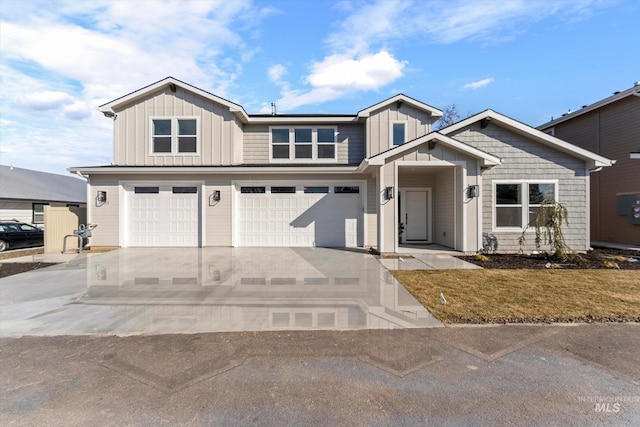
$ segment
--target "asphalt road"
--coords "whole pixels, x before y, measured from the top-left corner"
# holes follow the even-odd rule
[[[255,332],[148,336],[77,336],[0,338],[0,425],[157,425],[399,425],[640,425],[640,324],[592,324],[588,325],[525,325],[370,331]]]

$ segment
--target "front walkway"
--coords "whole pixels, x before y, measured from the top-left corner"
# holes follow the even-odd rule
[[[448,248],[437,245],[401,245],[398,249],[398,253],[385,258],[384,254],[379,258],[380,263],[388,270],[420,270],[443,269],[478,269],[483,267],[472,264],[455,257],[463,254]]]

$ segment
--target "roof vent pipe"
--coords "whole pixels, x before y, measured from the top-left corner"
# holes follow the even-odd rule
[[[276,112],[276,105],[273,101],[271,104],[272,110],[272,114],[274,117],[277,113]]]

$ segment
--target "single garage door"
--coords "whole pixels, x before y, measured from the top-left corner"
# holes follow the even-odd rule
[[[128,188],[129,202],[129,209],[128,246],[141,247],[199,247],[199,199],[197,186],[145,186],[141,185]]]
[[[337,247],[357,247],[362,242],[362,188],[357,185],[289,185],[279,184],[270,186],[239,185],[238,234],[238,246],[246,246]]]

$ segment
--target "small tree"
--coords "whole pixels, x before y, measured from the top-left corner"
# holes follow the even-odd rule
[[[460,118],[457,108],[456,104],[452,104],[444,108],[442,117],[437,121],[435,128],[438,130],[448,126],[457,122]]]
[[[533,225],[535,228],[535,246],[538,251],[542,245],[549,245],[553,251],[553,257],[558,260],[563,261],[570,259],[574,259],[571,249],[566,245],[562,229],[563,222],[568,226],[568,215],[566,207],[562,204],[557,202],[553,199],[548,199],[541,202],[534,218]],[[522,250],[524,244],[526,239],[525,234],[531,224],[528,224],[525,228],[518,240]]]

